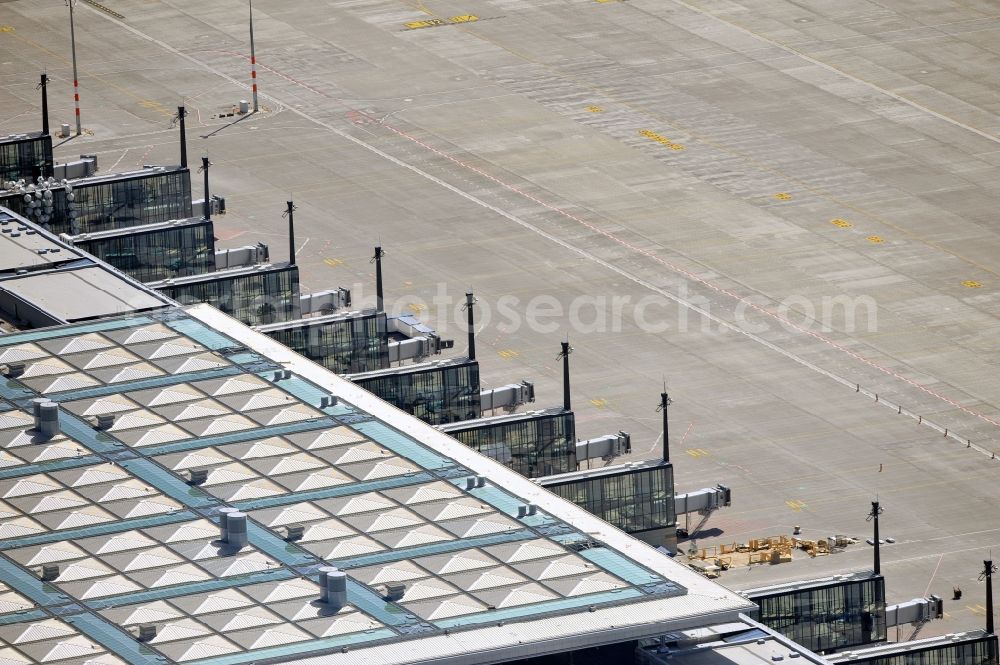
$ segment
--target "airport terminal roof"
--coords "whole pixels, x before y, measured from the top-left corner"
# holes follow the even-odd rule
[[[174,302],[88,254],[79,251],[32,222],[0,206],[0,314],[16,326],[35,327],[85,320],[137,311],[144,311],[172,306]]]
[[[752,604],[358,387],[206,305],[0,336],[0,362],[24,365],[18,377],[0,380],[0,596],[0,657],[7,664],[54,661],[107,665],[193,662],[203,665],[304,661],[345,663],[494,662],[659,635],[664,632],[734,620]],[[318,569],[331,564],[349,573],[348,606],[336,612],[319,600]],[[249,514],[248,545],[235,552],[219,541],[219,508],[234,507]],[[33,427],[32,401],[42,396],[60,404],[60,432],[48,439]],[[387,601],[384,584],[404,582],[402,598]],[[135,635],[142,624],[155,625],[156,636],[140,643]],[[291,542],[286,526],[302,525],[302,539]],[[537,514],[517,517],[525,504],[536,504]]]

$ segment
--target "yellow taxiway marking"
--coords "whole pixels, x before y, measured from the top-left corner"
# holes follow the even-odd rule
[[[980,288],[984,285],[981,284],[983,283],[973,280],[962,281],[962,285],[968,288]]]
[[[703,457],[711,455],[709,452],[703,449],[699,448],[695,448],[691,449],[687,449],[685,452],[692,457]]]
[[[831,219],[831,224],[841,228],[849,228],[853,226],[853,224],[845,219],[837,218],[832,220]]]
[[[15,32],[15,28],[13,26],[7,25],[0,25],[0,32],[5,33],[10,33]]]
[[[512,349],[503,349],[496,352],[500,357],[506,360],[510,360],[520,355],[519,352]]]
[[[792,195],[787,192],[780,192],[773,195],[775,199],[784,201],[792,199]]]
[[[479,17],[475,15],[463,15],[453,16],[447,19],[435,18],[404,23],[405,27],[409,29],[417,29],[478,21]]]
[[[981,604],[977,604],[975,605],[967,605],[966,608],[970,610],[974,614],[984,616],[987,611],[985,607]]]
[[[417,314],[421,313],[427,309],[427,306],[421,303],[411,303],[407,305],[408,309]]]
[[[333,258],[326,258],[322,262],[331,267],[335,267],[343,265],[343,261],[339,259]]]
[[[866,239],[870,242],[875,244],[879,244],[884,242],[884,240],[881,236],[875,235],[871,235],[873,236],[868,236]]]
[[[675,151],[684,150],[685,148],[682,144],[676,143],[665,137],[650,130],[639,130],[639,134],[649,139],[659,143]]]
[[[790,509],[796,512],[800,512],[807,507],[807,504],[801,501],[797,500],[786,500],[785,503]]]
[[[599,106],[593,105],[591,105],[587,107],[587,111],[594,113],[599,113],[603,112],[603,108]]]
[[[594,398],[590,399],[590,403],[597,408],[605,408],[609,406],[608,400],[601,398]]]

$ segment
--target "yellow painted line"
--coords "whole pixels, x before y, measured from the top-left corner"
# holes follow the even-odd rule
[[[673,150],[683,150],[686,148],[681,144],[675,143],[669,139],[650,130],[639,130],[639,134],[649,139],[659,143]]]
[[[326,258],[322,260],[325,264],[331,267],[336,267],[342,265],[344,261],[334,258]]]
[[[962,281],[962,285],[968,288],[980,288],[984,285],[981,284],[983,283],[973,280]]]
[[[13,26],[7,25],[0,25],[0,32],[5,33],[10,33],[15,32],[15,28]]]
[[[967,605],[966,608],[968,609],[974,614],[984,616],[986,613],[986,608],[980,604],[973,605],[975,606]]]
[[[419,313],[425,311],[427,308],[427,306],[421,303],[411,303],[407,305],[408,309],[415,313]]]
[[[834,219],[830,223],[841,228],[849,228],[853,226],[852,222],[839,218]]]
[[[594,398],[589,401],[594,407],[599,408],[606,408],[609,404],[608,400],[601,398]]]
[[[595,105],[592,105],[587,107],[587,111],[594,113],[599,113],[603,112],[603,108],[600,107]]]
[[[521,355],[517,351],[510,349],[504,349],[497,352],[500,357],[506,360],[510,360]]]
[[[419,29],[431,27],[435,27],[453,24],[473,22],[479,20],[479,16],[471,15],[463,15],[453,16],[447,19],[434,18],[404,23],[404,26],[409,29]]]
[[[792,195],[787,192],[780,192],[773,195],[775,199],[781,200],[783,201],[792,199]]]
[[[685,452],[692,457],[703,457],[711,455],[709,452],[703,449],[699,448],[692,449],[687,449]]]
[[[803,501],[795,500],[786,500],[785,502],[788,507],[792,510],[796,512],[800,512],[808,506]]]
[[[877,244],[883,243],[884,239],[880,236],[876,235],[871,235],[873,236],[868,236],[866,239],[870,242]]]

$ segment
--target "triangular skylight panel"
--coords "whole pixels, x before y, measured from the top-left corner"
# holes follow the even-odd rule
[[[381,625],[373,620],[369,617],[359,612],[355,612],[345,616],[339,615],[322,632],[322,637],[328,637],[353,633],[380,627]]]
[[[307,433],[294,437],[297,443],[301,440],[303,445],[308,449],[317,449],[350,443],[364,441],[366,440],[364,436],[344,426],[340,426],[323,432],[318,435]],[[307,443],[305,437],[309,437]]]
[[[97,398],[83,411],[81,415],[86,416],[100,415],[124,411],[136,408],[135,404],[123,396],[119,395],[108,395],[108,396]]]
[[[298,481],[293,484],[293,490],[297,492],[334,486],[342,484],[351,483],[351,479],[332,469],[325,469],[301,477]],[[292,484],[287,478],[282,478],[281,481],[287,484]]]
[[[428,574],[409,562],[404,561],[402,562],[386,564],[379,567],[370,574],[358,575],[359,579],[363,579],[368,585],[374,585],[389,582],[404,581],[428,576]]]
[[[156,636],[150,642],[158,644],[178,640],[195,638],[210,634],[211,630],[195,621],[188,619],[183,619],[170,622],[158,627]]]
[[[8,411],[0,413],[0,429],[17,428],[21,428],[28,427],[33,425],[33,419],[31,415],[20,411]]]
[[[263,479],[259,479],[240,485],[227,488],[224,494],[224,498],[229,501],[236,501],[273,496],[285,493],[285,490]]]
[[[406,589],[402,598],[402,602],[410,602],[422,600],[439,596],[457,593],[456,589],[442,580],[430,579],[411,581],[406,584]]]
[[[183,562],[182,558],[163,547],[160,547],[150,551],[144,551],[136,553],[120,570],[127,572],[165,566],[173,565]]]
[[[224,633],[239,630],[247,629],[281,622],[281,621],[262,608],[254,608],[238,612],[230,617],[218,630]]]
[[[326,514],[308,503],[305,503],[285,508],[278,514],[267,522],[267,526],[280,526],[288,524],[303,522],[307,522],[327,518]]]
[[[201,640],[194,642],[192,646],[180,655],[175,658],[181,662],[194,659],[201,659],[235,652],[241,650],[219,636],[211,636]]]
[[[369,441],[362,444],[336,450],[324,456],[334,464],[347,464],[375,459],[379,459],[387,456],[387,451]]]
[[[328,509],[335,515],[346,515],[377,510],[384,510],[393,508],[395,505],[391,500],[373,493],[371,493],[346,499],[334,500],[319,504]]]
[[[25,450],[21,452],[31,463],[36,463],[51,460],[82,456],[87,452],[77,443],[67,440],[63,441],[31,450]]]
[[[198,540],[218,535],[218,528],[213,524],[200,520],[197,522],[184,524],[175,528],[163,541],[169,543]]]
[[[257,427],[255,423],[243,417],[234,414],[217,418],[206,422],[201,422],[197,424],[191,423],[185,424],[185,427],[197,435],[203,437],[240,431]]]
[[[379,534],[378,538],[394,549],[399,548],[416,546],[449,539],[449,536],[441,533],[429,525],[407,531],[403,531]]]
[[[239,393],[254,390],[259,390],[263,387],[268,387],[267,383],[256,377],[246,375],[227,379],[223,383],[213,390],[209,390],[205,387],[211,395],[218,396]]]
[[[604,573],[599,573],[580,579],[571,577],[548,581],[547,584],[561,593],[565,596],[575,596],[601,592],[625,587],[625,584]]]
[[[96,646],[93,642],[81,636],[76,636],[58,642],[40,659],[43,663],[75,657],[80,657],[94,654]]]
[[[129,625],[143,623],[163,622],[178,618],[183,615],[163,601],[153,603],[136,608],[120,623],[123,625]]]
[[[133,498],[144,497],[156,494],[156,492],[142,483],[136,480],[129,480],[124,482],[120,482],[109,487],[104,490],[105,493],[98,499],[97,503],[103,503],[113,501]]]
[[[142,589],[138,585],[131,581],[120,575],[95,581],[80,598],[85,599],[130,593]]]
[[[485,508],[477,502],[472,502],[461,500],[456,500],[443,505],[434,506],[430,511],[416,510],[429,519],[436,521],[452,519],[490,512],[491,508]]]
[[[289,473],[300,472],[325,466],[323,462],[300,453],[300,454],[286,456],[273,462],[273,465],[266,469],[267,476],[273,476]]]
[[[202,354],[184,359],[177,367],[172,370],[171,374],[177,374],[203,371],[228,366],[227,362],[210,354]]]
[[[31,363],[27,365],[20,377],[29,378],[64,373],[73,371],[72,367],[66,363],[56,358],[48,358],[48,359]]]
[[[208,400],[205,400],[186,405],[176,415],[171,418],[175,421],[178,421],[222,415],[230,413],[229,409]]]
[[[5,451],[0,450],[0,468],[5,468],[25,464],[22,461]]]
[[[107,542],[100,547],[97,551],[98,554],[107,554],[145,547],[154,544],[154,541],[140,533],[133,532],[124,534],[107,536]]]
[[[230,462],[229,458],[219,453],[212,449],[203,449],[201,450],[196,450],[186,454],[177,461],[170,465],[170,468],[175,471],[206,466],[213,466]]]
[[[275,603],[280,601],[311,596],[315,594],[318,595],[318,589],[315,585],[305,582],[292,580],[278,583],[260,599],[262,603],[267,604]]]
[[[305,405],[293,405],[282,409],[270,416],[264,424],[267,425],[275,425],[301,421],[317,417],[320,415]]]
[[[243,453],[236,455],[241,459],[251,459],[268,457],[289,454],[296,449],[279,440],[273,439],[263,441],[255,442],[247,449]]]
[[[424,618],[430,620],[435,620],[477,612],[484,610],[484,606],[470,599],[458,596],[435,602],[428,602],[411,605],[410,608]]]
[[[47,356],[49,354],[33,344],[22,344],[0,350],[0,363],[4,363],[23,362],[40,358]]]
[[[500,516],[488,517],[471,520],[460,520],[448,522],[440,525],[462,538],[467,538],[504,532],[518,528],[518,526],[504,520]]]
[[[99,483],[112,481],[127,477],[129,475],[125,470],[111,464],[104,464],[87,468],[76,480],[71,483],[71,487],[80,487]]]
[[[118,431],[143,427],[147,428],[153,426],[163,423],[164,419],[155,414],[145,411],[135,411],[118,415],[115,420],[109,431]]]
[[[406,487],[387,491],[387,493],[406,505],[421,503],[438,500],[454,498],[462,496],[462,492],[458,488],[440,481],[415,487]]]
[[[44,342],[41,344],[51,350],[52,354],[63,355],[108,348],[114,345],[108,340],[95,333],[70,338],[62,338]]]
[[[71,509],[90,503],[85,500],[67,491],[64,491],[42,497],[27,511],[31,514],[57,510]]]
[[[411,515],[401,510],[398,510],[379,514],[373,518],[357,522],[358,526],[368,533],[386,530],[404,528],[424,523],[421,519]]]
[[[365,468],[365,465],[360,465],[362,468],[354,467],[348,470],[354,475],[358,475],[363,480],[367,480],[384,478],[407,474],[416,471],[413,466],[399,458],[390,460],[377,462]]]
[[[260,555],[256,554],[252,554],[235,559],[227,558],[219,560],[227,564],[224,568],[220,567],[216,567],[216,575],[219,577],[225,577],[242,575],[269,569],[273,567]]]
[[[35,522],[26,518],[20,518],[0,523],[0,540],[19,537],[25,535],[39,533],[48,531]]]
[[[119,438],[126,440],[127,444],[130,440],[133,447],[140,447],[154,445],[190,438],[192,437],[189,433],[171,424],[165,424],[141,431],[140,436],[133,436],[136,432],[134,431],[120,435]]]
[[[29,609],[35,606],[32,602],[12,591],[0,592],[0,614],[5,614],[11,612],[16,612]]]
[[[489,598],[495,598],[493,605],[498,608],[503,608],[543,602],[557,598],[554,594],[536,584],[530,584],[525,586],[516,588],[509,590],[497,590],[496,596],[490,595]]]
[[[418,561],[425,567],[440,575],[453,574],[496,565],[496,562],[480,552],[470,551],[447,555],[440,555]]]
[[[140,500],[125,516],[126,519],[130,518],[162,514],[170,512],[179,509],[179,505],[175,504],[165,497],[160,497],[156,499],[148,499]]]
[[[356,532],[345,526],[331,520],[326,522],[306,526],[304,534],[303,541],[307,542],[312,541],[329,540],[341,538],[352,535]]]
[[[159,345],[150,353],[143,354],[149,359],[157,359],[195,353],[201,351],[205,348],[201,346],[184,339],[176,339]]]
[[[211,579],[209,575],[191,564],[187,564],[163,571],[149,586],[152,588],[156,588]]]
[[[359,556],[384,550],[384,547],[367,538],[362,536],[348,539],[337,542],[333,547],[326,551],[322,558],[331,559],[331,560]]]
[[[265,629],[259,637],[250,645],[249,649],[259,649],[277,646],[309,639],[309,635],[287,624],[277,628],[273,628]]]
[[[462,576],[454,580],[463,589],[469,591],[476,591],[515,584],[526,581],[523,577],[511,571],[502,569],[495,569],[486,571],[469,573]]]
[[[506,562],[511,563],[553,556],[559,554],[566,554],[566,550],[557,544],[541,540],[536,540],[527,543],[503,545],[487,548],[492,551],[500,558]]]
[[[196,615],[216,612],[246,607],[252,604],[246,597],[232,590],[224,590],[208,594],[197,606],[190,610],[191,614]]]
[[[237,482],[243,482],[257,478],[257,474],[237,463],[231,463],[226,465],[213,468],[208,472],[208,478],[204,484],[207,486]]]
[[[266,392],[250,395],[230,403],[237,403],[239,411],[248,411],[258,409],[278,407],[293,403],[291,396],[277,390],[268,390]]]
[[[113,373],[111,377],[106,381],[109,383],[117,383],[138,380],[163,375],[162,371],[147,363],[142,363],[123,368],[117,372]]]
[[[29,624],[10,642],[14,644],[20,644],[43,640],[72,636],[77,632],[74,629],[67,625],[55,619],[49,619]]]
[[[97,353],[84,365],[83,369],[97,369],[117,366],[140,360],[138,357],[121,349],[113,349]]]
[[[201,393],[188,386],[181,385],[164,388],[146,402],[147,406],[152,407],[161,406],[199,399],[204,397]]]
[[[115,519],[102,510],[96,507],[91,507],[86,509],[71,512],[55,529],[64,529],[73,528],[112,521]]]
[[[93,559],[86,559],[61,566],[58,582],[62,583],[98,577],[111,573],[112,569],[105,565]]]
[[[47,394],[79,389],[98,385],[99,382],[95,379],[79,373],[75,373],[57,378],[47,385],[37,391]]]
[[[51,492],[61,490],[60,486],[43,475],[39,474],[18,480],[3,494],[3,498],[9,498],[28,495],[45,492]]]
[[[580,576],[594,572],[594,567],[589,565],[584,561],[572,556],[568,556],[555,559],[551,559],[522,564],[519,568],[527,573],[534,579],[543,580],[572,575]]]
[[[79,558],[86,556],[84,552],[71,543],[65,542],[60,542],[42,546],[26,563],[26,565],[33,566]]]
[[[119,341],[123,345],[141,344],[176,336],[175,332],[168,328],[159,324],[138,328],[130,330],[125,338]]]

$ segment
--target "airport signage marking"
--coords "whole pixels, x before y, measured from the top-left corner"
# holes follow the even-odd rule
[[[800,512],[807,507],[807,504],[801,501],[797,500],[786,500],[785,502],[788,507],[795,512]]]
[[[774,194],[774,198],[779,200],[786,201],[792,199],[792,195],[787,192],[781,192]]]
[[[687,449],[685,452],[692,457],[696,458],[701,457],[709,456],[710,454],[709,452],[703,449],[699,448],[694,448],[692,449]]]
[[[592,113],[599,113],[603,112],[603,108],[600,107],[595,105],[587,106],[587,110]]]
[[[656,133],[650,130],[644,130],[639,130],[639,134],[651,140],[661,144],[673,150],[678,151],[686,149],[682,144],[676,143],[667,138]]]
[[[606,408],[609,404],[608,400],[601,398],[595,398],[590,400],[590,402],[594,407],[599,408]]]
[[[324,258],[323,263],[330,267],[336,267],[342,265],[344,261],[334,258]]]
[[[15,28],[13,26],[7,25],[0,25],[0,32],[5,33],[11,33],[15,32]]]
[[[475,15],[460,15],[451,17],[447,19],[442,19],[436,18],[410,22],[404,24],[406,28],[411,30],[457,24],[478,21],[479,17]]]
[[[973,280],[962,281],[962,285],[968,288],[980,288],[984,285],[981,284],[983,283]]]
[[[502,349],[497,352],[499,356],[505,360],[510,360],[521,355],[517,351],[510,349]]]
[[[876,244],[880,244],[884,242],[884,240],[881,236],[875,235],[871,235],[873,236],[868,236],[866,239],[870,242]]]
[[[841,228],[849,228],[853,226],[853,224],[846,220],[839,218],[831,220],[831,224]]]

